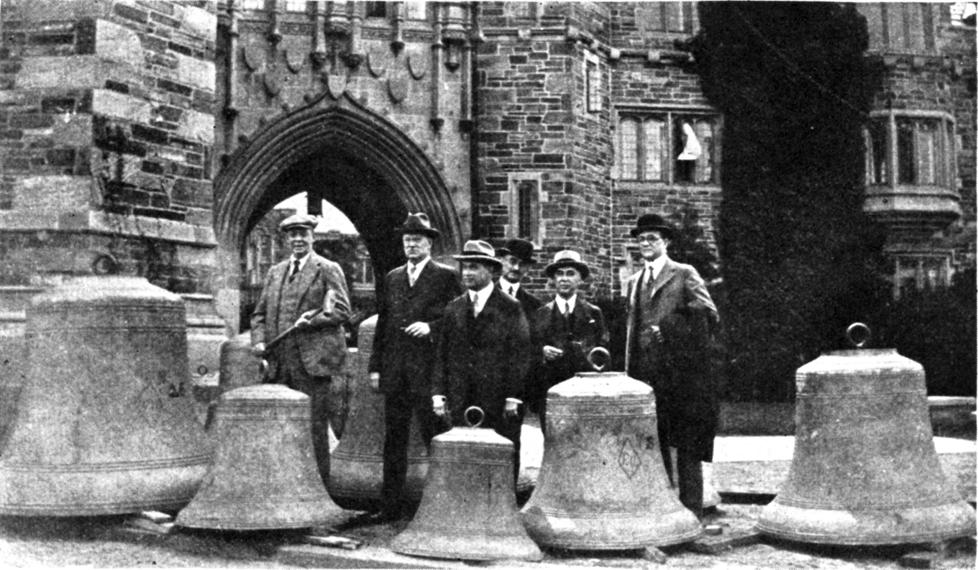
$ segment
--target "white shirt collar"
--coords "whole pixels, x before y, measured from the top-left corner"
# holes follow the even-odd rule
[[[656,278],[660,275],[662,270],[668,259],[667,255],[663,254],[654,260],[650,262],[646,262],[646,266],[650,271],[649,279]]]
[[[480,314],[494,288],[491,282],[488,285],[481,289],[477,290],[469,290],[468,292],[470,300],[473,302],[475,314]]]
[[[307,254],[300,258],[298,258],[299,264],[299,271],[301,271],[311,256],[311,251],[307,253]],[[297,258],[293,255],[290,260],[290,266],[289,271],[290,271],[295,262]]]
[[[520,287],[520,283],[513,283],[509,281],[504,277],[500,277],[499,284],[501,289],[508,294],[509,294],[512,287],[514,297],[518,292]]]
[[[431,258],[430,256],[426,256],[425,258],[416,264],[415,264],[408,260],[407,267],[408,271],[410,271],[412,267],[417,267],[417,270],[420,272]]]
[[[562,314],[566,314],[568,312],[573,312],[576,305],[576,299],[577,295],[576,292],[573,296],[568,299],[565,299],[559,295],[555,297],[558,307]]]

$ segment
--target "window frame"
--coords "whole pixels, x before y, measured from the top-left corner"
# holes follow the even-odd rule
[[[864,128],[865,150],[865,182],[868,187],[883,187],[896,188],[902,186],[931,187],[957,190],[957,169],[955,132],[956,122],[954,116],[943,111],[909,110],[891,110],[870,111],[869,124]],[[921,182],[922,151],[919,145],[921,131],[924,124],[937,125],[931,164],[934,169],[934,181]],[[914,175],[910,181],[904,177],[906,170],[901,160],[901,142],[900,137],[901,125],[913,125],[911,140]],[[881,147],[884,151],[883,164],[879,164],[878,151]],[[880,132],[884,133],[885,139],[881,142],[874,135]],[[877,171],[882,172],[882,176],[877,176]]]
[[[619,107],[615,109],[614,158],[613,178],[621,182],[689,186],[720,186],[721,157],[723,116],[711,107],[648,106],[647,107]],[[709,153],[709,164],[712,171],[709,181],[696,181],[695,172],[692,180],[680,180],[677,175],[677,155],[674,148],[674,135],[684,122],[689,122],[695,130],[697,123],[705,119],[710,122],[712,129],[712,139],[708,147],[705,141],[700,141]],[[646,125],[656,120],[660,120],[664,130],[660,160],[661,176],[657,178],[648,178],[649,152]],[[626,177],[622,160],[626,146],[622,137],[623,131],[622,124],[627,121],[634,121],[636,125],[635,146],[635,167],[635,177]]]

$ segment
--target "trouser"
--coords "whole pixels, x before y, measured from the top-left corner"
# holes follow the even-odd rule
[[[423,442],[428,448],[435,432],[430,403],[415,400],[404,394],[387,394],[385,398],[385,434],[383,450],[383,471],[382,504],[383,509],[403,513],[411,508],[410,502],[404,495],[404,488],[408,467],[408,458],[412,416],[416,418]]]
[[[319,473],[324,484],[328,484],[330,464],[328,405],[331,376],[312,376],[307,373],[302,363],[298,345],[292,338],[286,338],[279,349],[277,372],[275,382],[306,394],[310,398],[311,430],[315,458]]]
[[[670,448],[662,442],[661,449],[664,463],[671,485],[679,487],[679,499],[682,504],[699,518],[703,516],[703,477],[702,464],[698,456],[693,450],[682,448],[676,448],[676,463],[674,468]]]

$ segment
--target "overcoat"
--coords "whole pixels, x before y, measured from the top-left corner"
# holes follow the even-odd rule
[[[430,394],[430,378],[440,323],[447,304],[461,292],[457,270],[429,259],[418,276],[413,287],[409,285],[407,266],[403,265],[392,270],[385,276],[385,291],[378,299],[378,318],[368,371],[380,373],[380,389],[386,395],[408,393],[413,399],[428,398]],[[404,329],[411,324],[419,321],[428,323],[432,331],[427,338],[414,338],[405,333]]]
[[[339,265],[312,252],[290,288],[286,286],[290,263],[288,259],[269,268],[262,291],[251,318],[251,344],[268,343],[292,325],[304,313],[317,309],[324,310],[311,319],[309,328],[292,333],[299,349],[303,366],[308,375],[317,377],[330,376],[340,372],[347,353],[345,335],[342,325],[349,319],[351,311],[346,281]],[[275,378],[277,369],[276,359],[271,358],[269,362],[268,377]]]
[[[641,286],[644,269],[634,275],[625,283],[629,304],[626,331],[626,374],[651,384],[656,396],[656,409],[660,435],[669,446],[690,450],[699,456],[701,461],[711,461],[718,420],[718,400],[709,351],[711,330],[718,322],[718,313],[703,280],[694,267],[668,259],[653,284]],[[651,326],[659,326],[664,340],[661,344],[651,338]]]
[[[502,418],[506,398],[524,399],[524,382],[530,362],[530,333],[526,318],[518,302],[494,286],[478,318],[472,315],[472,305],[467,292],[457,297],[448,305],[440,333],[435,367],[432,380],[432,395],[445,395],[453,424],[465,426],[463,414],[466,408],[473,405],[481,407],[486,415],[483,427],[495,428],[502,433],[508,429]]]
[[[587,360],[588,353],[594,348],[599,346],[606,347],[608,343],[608,333],[602,311],[578,295],[571,318],[565,318],[560,312],[555,299],[536,310],[531,322],[533,351],[532,356],[534,364],[527,390],[528,403],[536,410],[544,400],[548,389],[558,383],[572,377],[578,372],[594,370]],[[544,345],[554,346],[565,352],[560,358],[548,362],[544,360],[542,353]]]

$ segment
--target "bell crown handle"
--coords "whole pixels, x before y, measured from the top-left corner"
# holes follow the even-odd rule
[[[599,346],[594,348],[587,354],[587,359],[589,363],[597,372],[601,372],[610,362],[610,354],[607,349]]]
[[[485,413],[480,407],[476,406],[469,406],[464,412],[463,416],[465,420],[469,427],[474,428],[480,427],[485,418]],[[478,418],[474,423],[470,418],[470,413],[476,413],[477,412]]]
[[[866,324],[859,322],[854,322],[846,328],[846,337],[850,344],[856,348],[861,348],[868,343],[871,337],[871,329]]]

